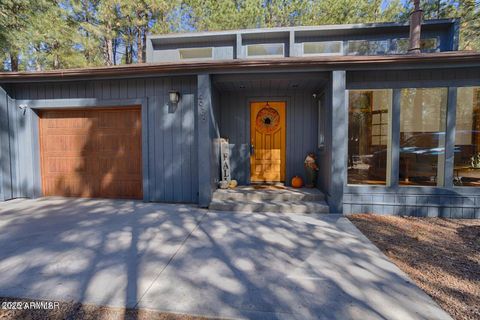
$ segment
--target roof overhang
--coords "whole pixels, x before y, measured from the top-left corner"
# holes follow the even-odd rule
[[[250,59],[178,62],[173,63],[137,64],[106,67],[99,67],[31,72],[0,72],[0,83],[73,80],[88,79],[115,78],[174,75],[192,75],[200,73],[209,73],[213,74],[253,72],[329,71],[334,70],[373,70],[377,69],[388,70],[422,69],[435,68],[453,68],[480,67],[480,52],[455,51],[457,52],[448,52],[411,55],[363,56],[330,56],[308,57],[295,57],[260,59]]]

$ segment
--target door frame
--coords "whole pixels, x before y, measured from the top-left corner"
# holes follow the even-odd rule
[[[246,180],[248,185],[252,184],[251,177],[250,147],[251,139],[251,103],[256,102],[284,102],[285,104],[285,143],[285,182],[286,184],[289,176],[288,159],[289,142],[288,135],[288,129],[289,115],[288,109],[290,105],[290,96],[253,96],[251,97],[247,97],[247,101],[246,112],[245,116],[246,120],[245,122],[246,126],[245,130],[246,132],[246,139],[248,146],[248,162],[246,176]]]

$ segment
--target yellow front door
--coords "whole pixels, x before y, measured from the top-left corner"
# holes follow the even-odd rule
[[[250,124],[251,128],[251,155],[250,159],[251,171],[251,182],[285,182],[285,169],[286,119],[286,102],[253,102],[250,107],[251,111],[251,120]]]

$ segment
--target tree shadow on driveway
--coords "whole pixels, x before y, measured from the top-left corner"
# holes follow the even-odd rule
[[[271,319],[308,319],[357,318],[384,319],[449,318],[422,291],[410,283],[408,278],[391,263],[345,217],[334,215],[297,215],[266,213],[239,214],[220,212],[209,212],[187,205],[168,205],[144,203],[135,201],[47,198],[35,200],[16,200],[0,205],[0,295],[6,296],[81,302],[121,307],[145,308],[171,312],[211,316]]]

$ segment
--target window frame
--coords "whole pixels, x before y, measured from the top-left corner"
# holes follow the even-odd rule
[[[409,38],[394,38],[390,40],[391,42],[391,50],[389,50],[389,53],[394,54],[406,54],[408,51],[409,42]],[[430,53],[439,51],[439,41],[440,43],[439,37],[435,36],[434,37],[422,38],[421,37],[420,42],[430,40],[434,40],[435,42],[435,48],[427,51],[421,49],[422,54],[423,53]],[[406,43],[406,50],[404,51],[399,51],[398,48],[398,42],[400,41],[405,41]]]
[[[184,60],[213,60],[214,58],[214,48],[212,47],[194,47],[192,48],[179,48],[178,51],[179,56],[179,60],[183,61]],[[203,50],[201,49],[206,49],[211,51],[211,56],[209,57],[202,57],[184,58],[182,56],[182,51],[187,51],[200,50],[198,49]]]
[[[392,165],[396,166],[398,170],[397,175],[397,186],[400,188],[409,188],[441,187],[448,187],[447,179],[449,178],[449,167],[446,160],[449,156],[447,155],[450,141],[449,136],[449,124],[448,122],[451,117],[449,113],[452,109],[450,100],[451,96],[450,91],[451,87],[445,86],[437,86],[427,87],[421,86],[417,87],[413,86],[414,87],[405,87],[399,88],[400,96],[398,115],[399,126],[398,137],[398,150],[394,151],[398,153],[398,163]],[[410,89],[446,89],[447,93],[446,102],[445,118],[443,120],[445,124],[444,131],[437,131],[440,132],[444,132],[444,144],[443,146],[444,150],[443,154],[438,155],[436,172],[437,180],[435,186],[423,185],[404,185],[400,184],[400,144],[401,124],[400,126],[401,118],[401,91]],[[451,174],[453,174],[453,168],[451,168]]]
[[[361,93],[370,92],[371,107],[373,107],[373,95],[375,91],[390,91],[388,94],[391,98],[389,109],[385,112],[382,110],[377,110],[387,114],[387,145],[385,169],[386,172],[385,177],[385,184],[360,184],[348,183],[348,167],[345,171],[345,187],[363,187],[384,188],[388,188],[392,186],[392,164],[394,152],[393,153],[394,144],[393,129],[395,125],[394,109],[395,93],[395,88],[359,88],[357,89],[353,89],[347,90],[346,96],[347,112],[346,118],[347,118],[346,128],[347,132],[347,140],[349,135],[349,115],[351,107],[350,94],[352,91]],[[346,155],[347,159],[349,156],[349,149],[347,141]],[[373,109],[369,112],[373,115]]]
[[[406,197],[411,194],[416,196],[421,195],[430,196],[434,193],[436,196],[447,195],[451,195],[453,191],[463,195],[470,196],[479,194],[480,187],[464,186],[453,186],[453,153],[455,145],[457,87],[480,86],[480,83],[464,84],[455,85],[451,86],[439,84],[433,82],[421,85],[403,86],[402,85],[385,87],[371,86],[357,86],[353,89],[346,89],[346,106],[348,106],[348,92],[351,90],[364,90],[387,89],[393,90],[392,96],[391,129],[391,159],[390,168],[388,168],[389,163],[387,162],[387,185],[374,185],[348,184],[348,179],[346,167],[343,179],[344,181],[344,192],[349,193],[357,193],[361,192],[372,193],[389,193],[388,197],[394,197],[396,193],[402,197]],[[435,87],[444,87],[448,88],[447,108],[446,117],[446,138],[445,145],[444,174],[444,186],[400,186],[398,182],[399,172],[400,130],[400,114],[401,90],[405,88],[433,88]],[[345,157],[348,158],[348,150],[347,148]],[[348,108],[343,109],[348,113]]]
[[[302,42],[302,55],[305,56],[335,56],[344,55],[344,45],[343,41],[339,40],[333,40],[329,41],[312,41]],[[337,43],[341,46],[339,52],[329,53],[305,53],[305,45],[312,44],[318,44],[321,43]]]
[[[276,42],[274,43],[263,43],[249,44],[245,45],[245,56],[247,59],[266,58],[281,58],[285,57],[285,43],[280,42]],[[249,55],[249,48],[253,47],[254,46],[267,46],[270,45],[280,45],[282,49],[282,54],[276,54],[268,55],[270,54],[258,55],[252,55],[254,56]]]
[[[345,55],[356,56],[361,56],[382,55],[386,55],[390,53],[390,39],[380,39],[376,40],[362,39],[351,39],[346,41],[347,43],[346,49],[345,51]],[[366,53],[360,53],[360,51],[356,51],[352,52],[350,48],[352,42],[365,42],[367,45]],[[376,46],[384,45],[385,47],[385,51],[381,53],[377,50],[373,51],[373,43]]]
[[[455,174],[454,169],[455,167],[454,152],[456,145],[456,140],[457,118],[458,94],[458,89],[463,88],[478,88],[480,91],[480,83],[476,85],[464,85],[452,88],[454,90],[454,94],[452,98],[454,106],[453,110],[451,112],[450,119],[452,128],[450,133],[452,142],[451,149],[450,154],[451,152],[451,159],[450,163],[452,170],[452,174],[450,178],[447,182],[451,184],[450,187],[456,190],[468,191],[471,190],[479,190],[480,186],[478,187],[474,186],[454,185],[454,178]],[[447,121],[447,127],[449,124]]]

